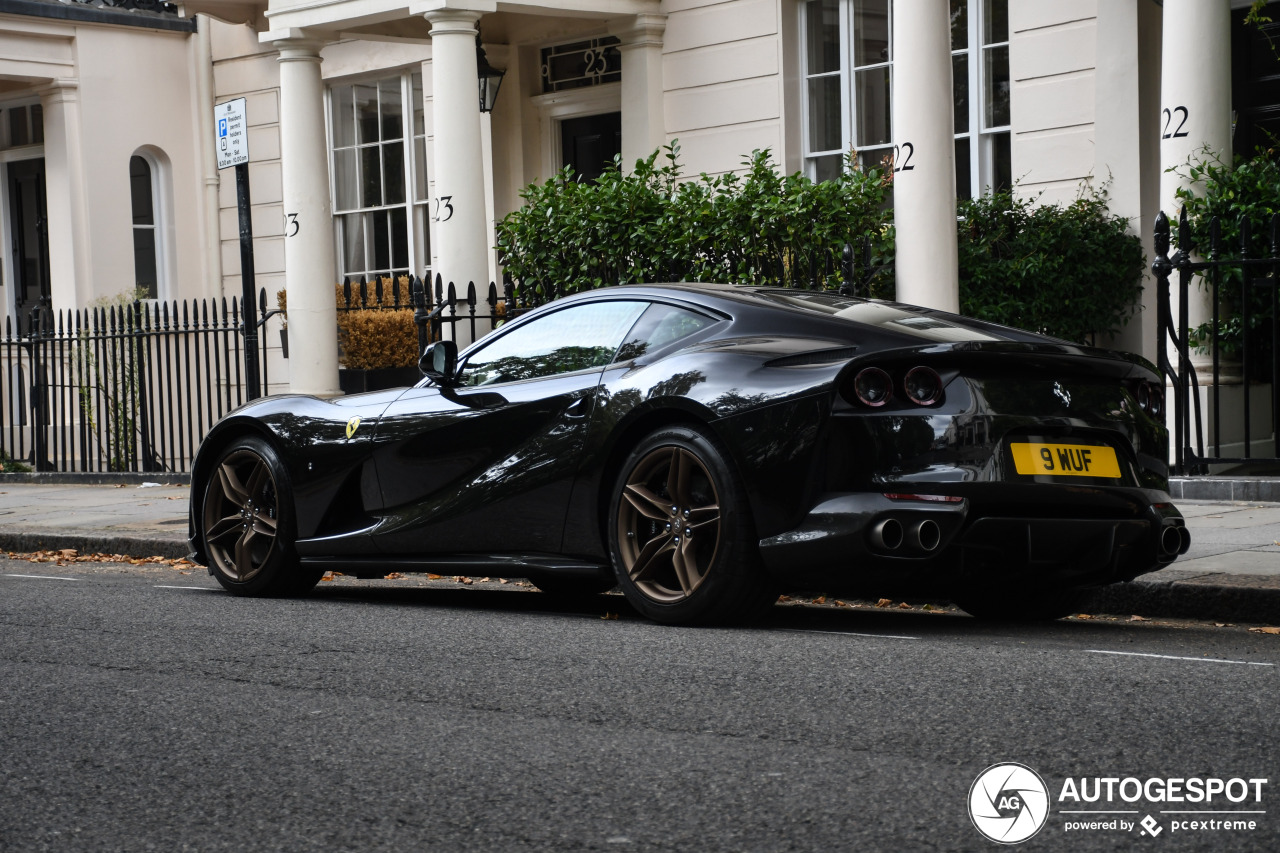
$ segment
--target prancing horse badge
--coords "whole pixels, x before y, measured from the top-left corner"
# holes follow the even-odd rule
[[[361,418],[357,416],[349,419],[346,425],[346,435],[347,439],[351,439],[361,424]]]

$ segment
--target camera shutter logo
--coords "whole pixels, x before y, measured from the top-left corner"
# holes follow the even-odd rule
[[[976,778],[969,792],[968,809],[971,820],[978,831],[989,840],[1004,844],[1013,844],[1029,840],[1045,825],[1049,811],[1049,797],[1047,786],[1037,772],[1021,764],[1009,762],[994,765],[986,769]]]

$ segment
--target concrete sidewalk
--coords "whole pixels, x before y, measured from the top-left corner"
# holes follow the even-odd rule
[[[1191,550],[1167,569],[1097,591],[1086,610],[1148,616],[1173,616],[1222,621],[1280,623],[1280,503],[1178,499],[1192,536]],[[146,556],[182,557],[186,555],[188,488],[181,478],[157,476],[153,484],[134,477],[124,485],[39,482],[29,478],[0,476],[0,551],[24,552],[73,548],[83,554],[100,553]]]

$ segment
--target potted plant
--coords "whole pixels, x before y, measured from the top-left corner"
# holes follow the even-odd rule
[[[389,278],[384,278],[382,299],[378,299],[374,286],[366,288],[367,294],[362,298],[359,287],[352,287],[349,301],[341,284],[336,287],[340,352],[340,389],[348,394],[412,385],[422,377],[418,367],[418,332],[412,307],[396,307],[397,300]],[[408,277],[400,277],[396,284],[399,291],[398,305],[411,306]]]

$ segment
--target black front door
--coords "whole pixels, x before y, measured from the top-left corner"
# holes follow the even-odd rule
[[[599,176],[621,151],[621,112],[616,112],[561,121],[562,151],[563,164],[572,166],[578,181],[590,181]]]
[[[45,185],[45,164],[43,159],[33,159],[8,163],[9,191],[11,203],[11,242],[15,267],[14,272],[15,311],[20,331],[28,332],[32,313],[39,308],[50,306],[49,258]]]
[[[1273,148],[1280,139],[1280,61],[1275,53],[1280,42],[1280,2],[1267,5],[1263,14],[1277,21],[1256,26],[1243,24],[1244,9],[1232,9],[1232,97],[1236,120],[1232,147],[1234,153],[1250,158],[1259,149]]]

